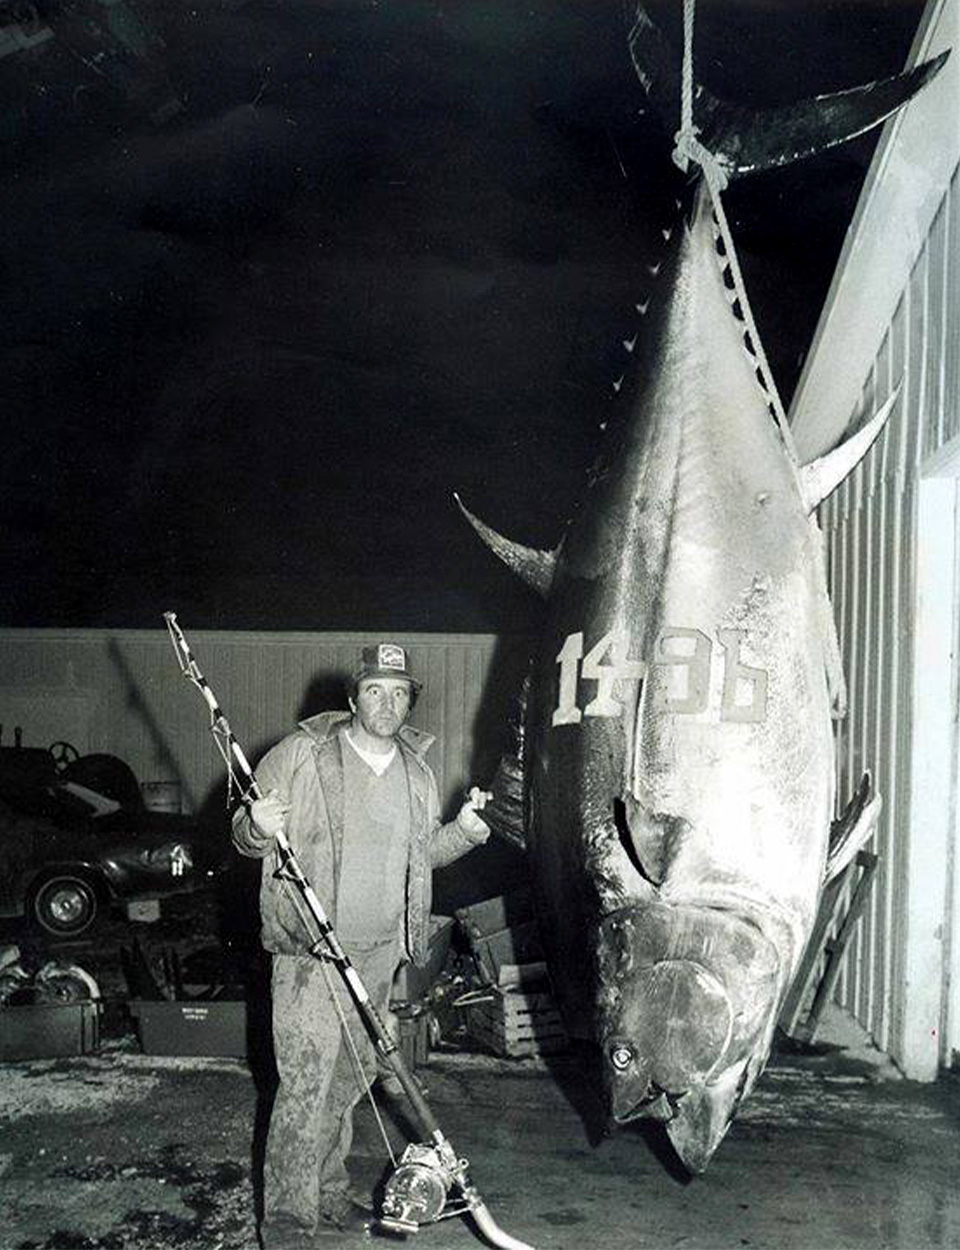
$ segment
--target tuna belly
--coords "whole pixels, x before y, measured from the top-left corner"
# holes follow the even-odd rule
[[[640,874],[625,844],[622,822],[617,820],[617,800],[609,799],[590,807],[587,815],[574,808],[550,807],[547,820],[538,801],[540,790],[535,785],[531,794],[531,826],[528,839],[529,860],[537,905],[538,927],[550,968],[555,995],[569,1035],[582,1040],[597,1040],[597,943],[604,915],[655,898],[656,888]]]
[[[637,868],[619,814],[625,769],[626,741],[619,719],[588,718],[583,725],[567,725],[532,740],[528,758],[528,859],[537,905],[538,925],[549,964],[554,990],[568,1033],[582,1040],[597,1040],[597,936],[603,916],[654,897],[656,890]]]
[[[658,902],[617,912],[603,920],[599,942],[601,1048],[612,1117],[620,1125],[641,1116],[670,1121],[671,1136],[689,1170],[701,1170],[721,1138],[743,1092],[764,1064],[780,995],[781,961],[775,946],[754,922],[733,912],[698,906],[672,906]]]

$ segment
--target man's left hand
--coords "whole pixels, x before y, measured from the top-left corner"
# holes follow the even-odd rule
[[[488,801],[492,800],[494,794],[474,786],[469,791],[465,802],[458,813],[457,822],[466,833],[474,835],[488,835],[490,831],[489,825],[485,822],[479,814]]]

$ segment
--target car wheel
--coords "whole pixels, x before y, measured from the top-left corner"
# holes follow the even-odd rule
[[[78,876],[60,875],[48,879],[39,886],[33,898],[33,914],[40,926],[48,932],[58,936],[81,934],[93,924],[98,912],[98,902],[95,889],[91,883]]]

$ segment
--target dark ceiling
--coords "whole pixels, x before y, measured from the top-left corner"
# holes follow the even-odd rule
[[[671,214],[678,185],[666,136],[648,112],[627,56],[620,0],[284,0],[279,3],[68,0],[0,8],[0,117],[7,156],[0,179],[0,298],[4,443],[0,481],[2,625],[159,627],[168,608],[189,628],[525,631],[535,624],[535,603],[476,541],[451,504],[454,487],[492,525],[531,545],[552,545],[575,504],[643,287],[644,264]],[[800,3],[700,0],[697,31],[697,72],[716,92],[749,104],[790,99],[893,73],[904,64],[923,5],[912,0]],[[875,140],[862,140],[823,158],[730,190],[727,202],[760,329],[786,399],[790,397]],[[680,0],[648,5],[673,42],[680,39]]]

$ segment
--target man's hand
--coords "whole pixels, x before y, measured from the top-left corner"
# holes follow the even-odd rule
[[[284,831],[286,815],[290,806],[280,795],[276,789],[271,789],[267,794],[251,803],[249,810],[251,821],[252,831],[257,841],[264,845],[273,840]]]
[[[457,820],[462,829],[468,834],[477,835],[488,835],[490,831],[489,827],[479,814],[487,802],[493,799],[493,793],[483,790],[475,786],[470,789],[466,800],[458,814]]]

